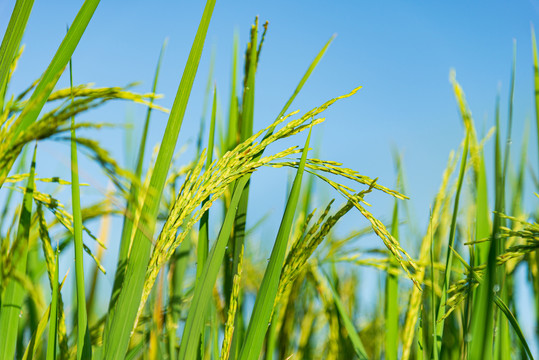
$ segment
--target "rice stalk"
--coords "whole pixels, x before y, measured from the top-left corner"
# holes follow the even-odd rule
[[[161,196],[183,119],[185,111],[200,59],[205,38],[215,3],[215,0],[208,0],[186,65],[170,115],[156,162],[155,170],[152,174],[149,187],[150,191],[144,202],[142,213],[147,215],[145,227],[153,234]],[[132,331],[128,332],[123,329],[129,328],[133,329],[136,325],[139,304],[144,302],[147,295],[140,301],[143,296],[145,272],[150,256],[152,244],[142,231],[136,229],[123,283],[115,307],[123,310],[119,312],[115,311],[112,317],[108,319],[106,328],[110,329],[103,345],[103,350],[105,354],[105,359],[113,359],[124,356],[127,350]]]
[[[11,137],[0,137],[8,140],[6,148],[12,148],[13,144],[20,138],[21,133],[26,132],[37,119],[44,105],[63,71],[69,61],[89,22],[100,0],[85,0],[77,15],[47,69],[42,76],[31,97],[28,103],[15,122],[17,125],[14,129]],[[16,146],[7,153],[4,151],[2,158],[8,156],[7,161],[0,163],[0,187],[21,150],[20,146]],[[13,45],[18,47],[22,33],[19,34],[18,41],[13,39]],[[17,24],[17,28],[20,29],[24,27],[24,20]],[[5,59],[11,64],[11,60],[8,53]],[[26,9],[30,4],[29,0],[24,5]]]
[[[243,248],[240,253],[240,260],[238,264],[238,272],[234,276],[233,286],[231,298],[229,302],[230,305],[227,314],[227,318],[224,329],[224,337],[223,339],[220,360],[228,360],[230,355],[230,348],[232,340],[234,329],[235,315],[237,310],[238,304],[238,300],[240,288],[240,284],[243,268]]]
[[[13,276],[8,282],[6,287],[2,294],[2,298],[0,312],[0,332],[4,335],[0,337],[0,359],[12,359],[15,355],[15,348],[19,324],[19,319],[22,314],[22,305],[25,295],[25,289]],[[23,200],[17,232],[17,236],[11,247],[10,257],[14,263],[14,270],[22,275],[26,272],[28,247],[31,224],[32,208],[32,197],[35,185],[34,180],[37,146],[35,146],[30,172]]]
[[[18,0],[15,4],[14,8],[0,47],[0,112],[4,106],[4,100],[13,63],[16,63],[16,55],[32,9],[34,1],[32,0]]]

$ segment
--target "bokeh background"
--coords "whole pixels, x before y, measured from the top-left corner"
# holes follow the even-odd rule
[[[336,104],[326,112],[327,121],[314,131],[316,155],[320,158],[337,161],[368,176],[378,177],[381,184],[392,187],[396,181],[395,164],[392,153],[396,150],[402,158],[406,176],[406,191],[410,212],[406,219],[422,233],[427,225],[430,203],[437,190],[450,151],[457,149],[464,134],[448,76],[452,67],[464,89],[478,128],[483,135],[493,126],[496,94],[501,96],[501,118],[504,129],[508,112],[509,84],[514,43],[516,47],[516,77],[512,147],[519,149],[527,123],[530,135],[529,162],[536,164],[537,155],[530,28],[533,23],[539,24],[539,2],[534,0],[513,2],[426,1],[217,1],[206,44],[177,147],[185,149],[178,162],[191,160],[199,128],[212,55],[215,59],[212,80],[217,84],[221,113],[228,112],[233,36],[235,31],[239,34],[241,55],[245,49],[250,26],[257,14],[261,23],[269,20],[269,26],[257,73],[255,112],[255,131],[273,121],[313,58],[329,38],[336,33],[337,37],[291,108],[305,111],[358,86],[363,86],[357,95]],[[135,91],[149,92],[159,51],[164,39],[169,38],[157,91],[165,96],[157,103],[171,107],[204,4],[200,1],[104,1],[99,6],[73,57],[74,83],[93,83],[97,86],[121,86],[136,81],[142,82]],[[23,41],[26,47],[9,89],[14,95],[23,90],[45,70],[82,2],[48,0],[35,3]],[[253,177],[250,206],[255,216],[248,219],[248,226],[269,215],[254,238],[262,252],[269,249],[261,232],[275,231],[285,199],[287,172],[280,169],[264,169]],[[123,128],[103,130],[92,135],[125,164],[132,164],[145,113],[145,107],[118,102],[87,114],[85,119],[123,124],[127,119],[135,125],[126,139]],[[65,145],[45,140],[40,146],[38,172],[43,177],[61,174],[68,178],[69,153]],[[92,164],[81,162],[81,180],[93,186],[84,190],[84,202],[105,193],[107,181]],[[393,200],[382,194],[369,197],[374,215],[384,220],[390,219]],[[154,111],[149,140],[152,147],[161,139],[167,116]],[[5,30],[15,1],[0,0],[0,34]],[[113,228],[107,259],[112,266],[116,255],[120,224],[118,220]],[[358,214],[348,215],[339,231],[362,228],[367,225]],[[363,288],[377,286],[379,274],[365,271]],[[320,182],[317,186],[320,201],[338,196]],[[101,285],[105,300],[109,296],[113,275],[109,273]],[[529,178],[524,190],[534,206],[534,188]],[[415,239],[410,233],[402,242],[412,248]],[[375,237],[365,240],[365,246],[376,246],[379,242]],[[522,280],[522,302],[527,302],[527,288]],[[534,331],[525,320],[521,323],[528,334]],[[68,77],[64,75],[58,86],[68,87]],[[487,160],[492,149],[492,141],[486,145]],[[65,204],[70,204],[66,190]],[[366,296],[365,306],[372,306]],[[282,146],[303,144],[294,142]]]

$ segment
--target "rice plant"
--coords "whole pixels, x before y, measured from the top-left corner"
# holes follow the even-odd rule
[[[151,92],[135,92],[135,84],[119,87],[100,87],[73,83],[76,73],[69,62],[100,0],[86,0],[42,76],[17,95],[8,87],[25,49],[21,42],[34,1],[17,0],[0,48],[0,189],[3,202],[0,215],[0,359],[337,359],[485,359],[534,358],[532,342],[537,342],[539,334],[525,334],[518,321],[526,316],[539,329],[539,230],[534,213],[524,208],[524,181],[538,170],[527,166],[528,142],[523,141],[517,166],[512,166],[510,148],[516,55],[513,59],[506,134],[500,132],[500,97],[497,102],[493,128],[481,139],[454,70],[449,74],[464,130],[463,140],[450,155],[438,192],[426,213],[429,219],[424,235],[411,232],[406,205],[405,167],[401,155],[395,151],[397,181],[393,189],[383,179],[363,174],[336,161],[319,159],[310,137],[325,120],[323,112],[352,96],[361,96],[361,84],[305,112],[290,108],[335,38],[324,44],[297,83],[280,112],[264,119],[264,128],[255,128],[256,73],[269,24],[253,20],[242,58],[237,36],[234,41],[230,89],[226,115],[220,114],[219,88],[210,75],[205,96],[212,105],[208,131],[201,125],[194,157],[186,163],[178,163],[179,137],[211,21],[216,0],[207,0],[171,109],[159,105],[158,83],[166,41],[158,57]],[[123,168],[99,139],[86,137],[86,129],[107,129],[112,124],[79,121],[80,115],[119,100],[138,103],[147,108],[134,168]],[[259,261],[257,250],[261,246],[249,227],[257,200],[250,193],[251,175],[265,166],[293,173],[279,226],[262,240],[272,249],[268,260]],[[39,177],[40,141],[68,142],[70,149],[69,179]],[[86,185],[80,179],[79,154],[85,154],[110,180],[111,188],[92,204],[84,200]],[[375,269],[384,280],[378,290],[377,307],[372,311],[361,308],[359,267]],[[166,112],[168,119],[161,141],[155,148],[147,168],[148,136],[153,111]],[[390,222],[386,224],[370,213],[368,199],[374,191],[395,200]],[[514,272],[519,266],[527,269],[536,309],[521,308]],[[364,227],[343,236],[334,230],[347,213]],[[532,28],[537,124],[539,135],[539,72],[535,36]],[[115,274],[111,294],[97,293],[100,272]],[[122,219],[121,235],[115,240],[107,236],[112,216]],[[116,267],[104,266],[103,259],[110,246],[119,246]],[[61,265],[73,245],[75,268],[63,274]],[[326,203],[315,203],[317,191],[326,191],[339,197]],[[376,237],[380,246],[367,249],[359,242],[366,236]],[[71,79],[69,88],[59,88],[58,82],[64,72]],[[59,193],[70,189],[70,206],[62,204]],[[102,223],[99,235],[87,226],[90,220]],[[73,293],[66,292],[66,281],[74,283]],[[486,168],[491,155],[495,169]],[[238,79],[243,58],[243,82]],[[296,142],[294,146],[283,146],[284,140]]]

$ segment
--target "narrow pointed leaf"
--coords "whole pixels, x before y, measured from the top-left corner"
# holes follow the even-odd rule
[[[0,311],[0,359],[13,360],[15,353],[19,323],[22,312],[22,306],[25,295],[25,291],[21,283],[11,276],[3,293]],[[37,144],[34,149],[34,153],[27,185],[24,196],[17,233],[17,237],[12,247],[11,257],[14,261],[15,270],[21,274],[25,274],[26,270],[30,230],[33,199],[36,155]]]
[[[345,306],[344,306],[340,297],[336,291],[333,286],[326,277],[325,280],[333,298],[338,313],[348,334],[349,338],[353,345],[357,355],[359,359],[364,360],[368,359],[365,349],[352,321],[347,313]]]
[[[283,264],[296,209],[298,202],[301,189],[301,183],[306,160],[311,133],[310,130],[302,155],[301,159],[286,206],[286,207],[272,252],[259,290],[256,299],[253,311],[239,357],[240,360],[246,360],[258,358],[261,351],[265,336],[271,317],[273,310]]]
[[[148,233],[153,234],[161,198],[175,147],[202,52],[205,39],[216,0],[208,0],[190,53],[187,62],[170,115],[156,161],[155,168],[150,181],[149,192],[145,199],[142,213],[146,215],[146,220],[142,226]],[[126,270],[124,281],[115,306],[114,316],[108,319],[110,323],[110,330],[105,339],[104,347],[105,359],[115,359],[122,358],[126,354],[132,331],[135,325],[139,305],[142,296],[146,270],[151,253],[152,241],[145,236],[146,232],[137,227],[133,240],[131,251]]]
[[[131,243],[133,228],[139,224],[134,221],[138,203],[140,191],[140,185],[137,181],[141,180],[142,171],[147,138],[149,127],[152,107],[149,106],[147,112],[139,149],[135,173],[135,181],[131,182],[129,195],[124,216],[120,246],[114,283],[112,293],[112,300],[109,305],[109,312],[108,316],[112,317],[114,312],[114,306],[122,284],[129,250]],[[167,39],[163,43],[159,56],[155,72],[152,88],[152,94],[155,94],[164,52],[167,44]],[[154,99],[152,97],[149,104],[153,104]]]
[[[77,360],[91,358],[91,346],[87,320],[86,302],[83,259],[82,218],[80,199],[80,189],[79,178],[75,126],[75,120],[72,116],[71,123],[71,180],[73,216],[73,230],[75,253],[76,288],[77,300]],[[72,68],[72,64],[70,60],[69,67],[71,88],[73,91]],[[73,94],[71,94],[73,102]]]
[[[26,106],[21,113],[18,120],[20,122],[9,140],[11,145],[17,139],[19,134],[27,129],[30,125],[36,121],[43,107],[72,56],[82,36],[100,1],[101,0],[86,0],[80,9],[70,28],[45,72],[41,78]],[[0,186],[1,186],[11,167],[12,164],[0,170]]]
[[[2,111],[5,92],[7,85],[10,69],[14,58],[17,52],[33,6],[34,0],[17,0],[15,4],[14,8],[0,47],[0,113]]]
[[[52,286],[52,298],[50,306],[49,326],[49,330],[47,346],[47,354],[46,356],[47,360],[56,360],[57,335],[58,313],[58,274],[59,276],[58,248],[55,254],[55,263],[53,279]]]

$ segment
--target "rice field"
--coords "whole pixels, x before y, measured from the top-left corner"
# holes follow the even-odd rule
[[[315,135],[328,110],[362,94],[361,86],[339,93],[306,111],[294,110],[293,103],[334,42],[331,36],[297,78],[297,85],[281,108],[261,129],[254,126],[256,75],[269,26],[257,17],[247,30],[248,43],[234,39],[230,73],[230,97],[222,101],[211,75],[203,95],[212,110],[204,117],[189,161],[177,161],[184,145],[178,140],[196,78],[209,71],[199,67],[216,1],[207,0],[195,33],[171,109],[160,105],[159,82],[167,45],[165,41],[157,58],[150,92],[137,92],[133,86],[103,87],[76,83],[71,59],[99,4],[100,0],[85,0],[49,63],[43,63],[43,75],[20,93],[11,93],[10,83],[17,74],[17,62],[25,56],[23,38],[34,0],[16,1],[0,47],[0,359],[225,359],[534,359],[539,339],[539,234],[536,209],[523,206],[538,202],[524,185],[528,180],[539,198],[539,166],[529,162],[528,154],[538,152],[528,144],[529,135],[539,137],[539,63],[533,26],[531,59],[519,59],[534,68],[535,131],[526,131],[520,144],[512,144],[514,93],[517,55],[515,46],[508,99],[498,95],[492,128],[478,131],[463,89],[452,70],[450,80],[463,131],[462,139],[450,154],[429,209],[420,209],[429,222],[415,229],[407,205],[406,172],[400,152],[394,151],[395,181],[394,185],[341,164],[338,159],[321,159]],[[110,153],[106,142],[94,135],[115,126],[83,116],[118,101],[140,104],[146,112],[141,139],[132,149],[136,160],[131,168]],[[250,192],[251,176],[266,167],[289,174],[286,197],[273,232],[253,236],[259,224],[252,208],[263,205]],[[68,144],[67,176],[40,177],[37,172],[41,140]],[[87,157],[109,179],[109,189],[98,197],[85,198],[89,185],[82,181],[81,157]],[[154,148],[147,139],[156,113],[167,114],[166,130]],[[369,269],[382,279],[369,294],[361,294],[361,269]],[[371,206],[380,196],[394,203],[392,211],[382,218],[373,214]],[[533,303],[523,303],[517,273],[524,272]],[[364,227],[345,234],[337,230],[347,216]],[[115,276],[110,293],[98,291],[104,273]],[[111,238],[111,219],[121,219],[120,237]],[[363,296],[375,297],[375,308],[360,306]],[[111,265],[103,260],[112,248],[118,254]],[[378,247],[365,247],[361,240],[375,237]],[[62,75],[69,76],[69,87],[58,86]],[[270,257],[261,259],[258,252],[266,245]],[[522,318],[536,331],[523,331]],[[508,116],[500,114],[501,105],[508,107]],[[99,231],[92,230],[90,223],[99,223]],[[334,199],[322,201],[329,192]]]

